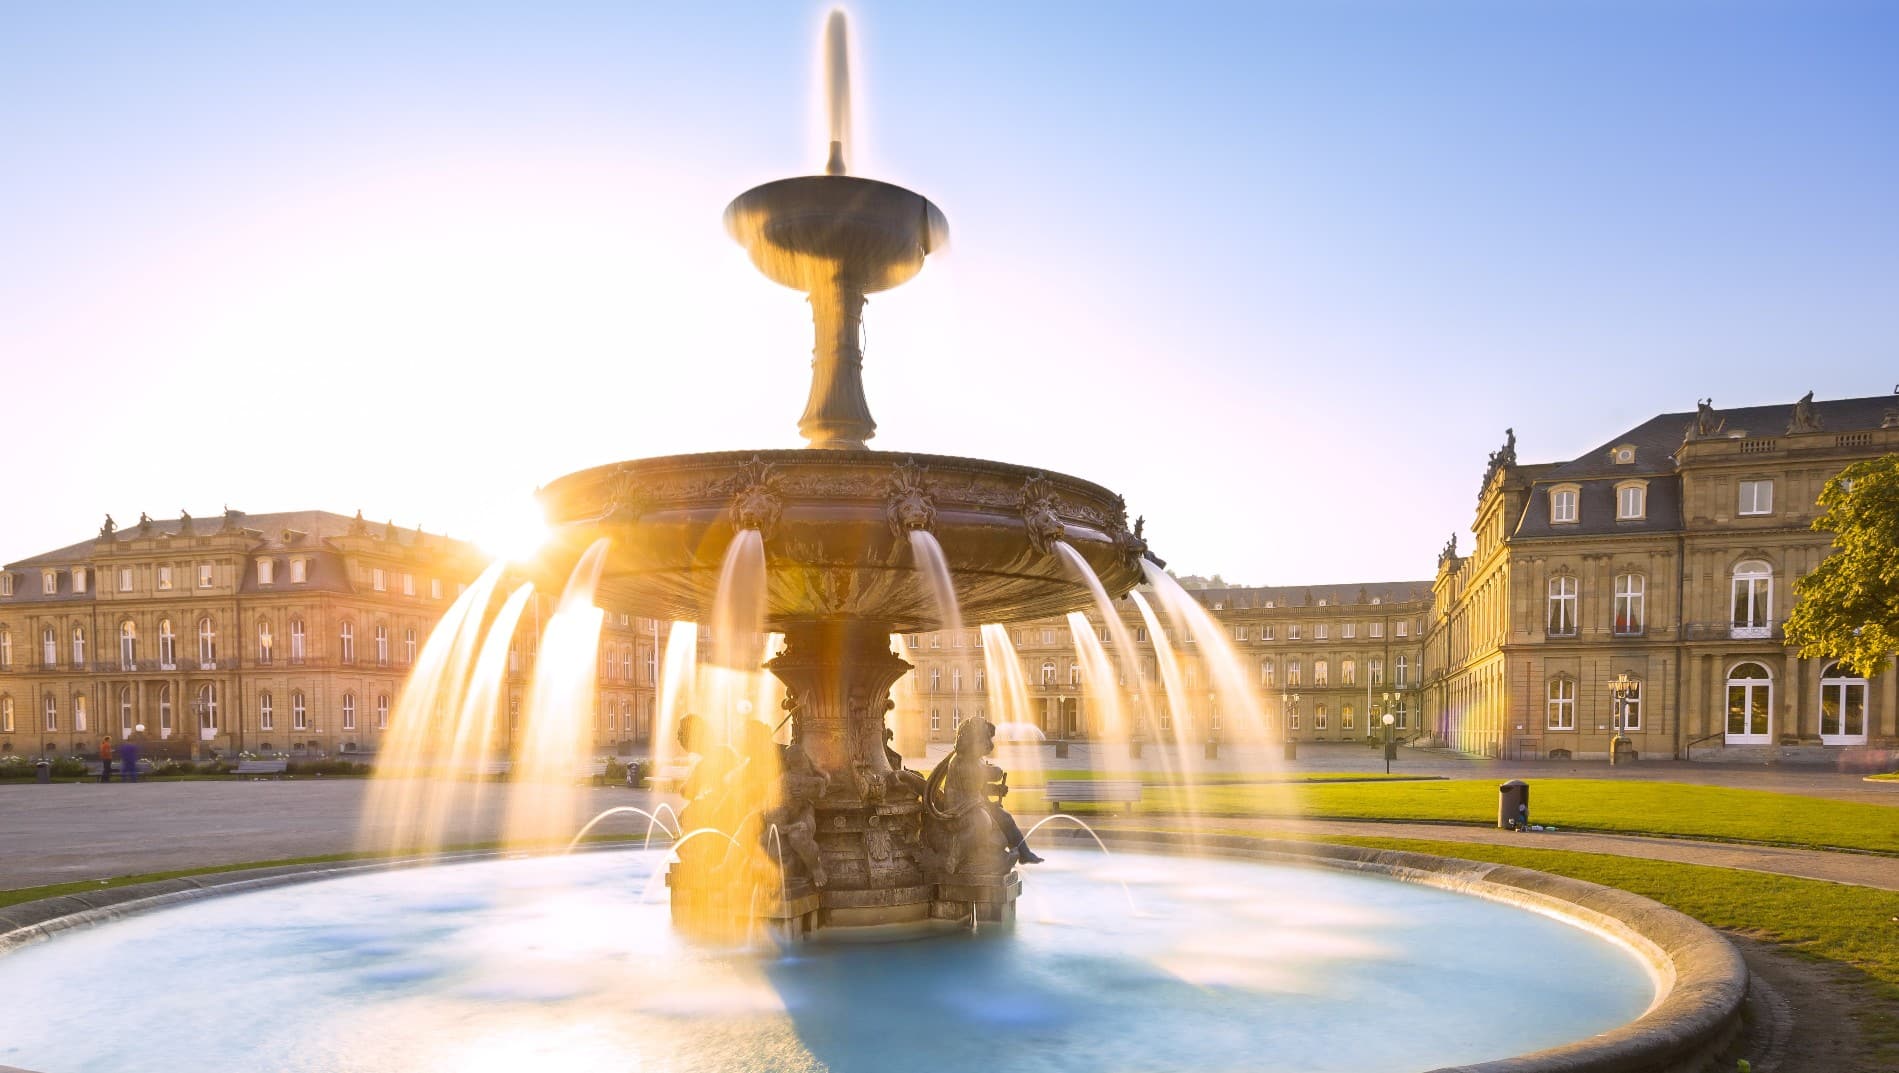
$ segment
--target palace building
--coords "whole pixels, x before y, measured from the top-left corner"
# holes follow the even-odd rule
[[[1899,399],[1891,396],[1815,401],[1809,396],[1795,403],[1661,414],[1617,435],[1579,458],[1536,464],[1518,462],[1513,433],[1484,473],[1467,555],[1452,541],[1440,555],[1426,645],[1425,718],[1437,740],[1461,751],[1517,757],[1606,757],[1618,732],[1637,757],[1766,760],[1802,753],[1821,759],[1830,751],[1899,737],[1894,673],[1870,682],[1833,662],[1802,659],[1782,641],[1796,582],[1831,552],[1830,536],[1812,529],[1822,485],[1850,463],[1899,451]]]

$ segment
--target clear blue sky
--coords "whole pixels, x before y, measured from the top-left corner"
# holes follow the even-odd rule
[[[970,454],[1062,470],[1123,490],[1157,550],[1178,568],[1263,584],[1426,576],[1447,532],[1466,529],[1486,455],[1514,425],[1526,461],[1570,457],[1661,410],[1891,392],[1899,372],[1899,6],[1873,3],[1391,3],[850,5],[859,61],[860,171],[915,186],[948,213],[955,247],[908,287],[872,300],[866,375],[881,448]],[[752,184],[819,166],[814,69],[823,4],[525,4],[12,4],[0,16],[0,316],[8,514],[0,520],[0,561],[89,536],[101,516],[326,507],[478,537],[534,486],[582,465],[676,451],[793,445],[808,374],[809,322],[799,297],[757,277],[718,224],[723,203]]]

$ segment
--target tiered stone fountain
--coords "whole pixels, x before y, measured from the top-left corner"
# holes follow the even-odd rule
[[[910,531],[928,531],[943,549],[962,614],[979,623],[1047,616],[1088,608],[1092,596],[1056,553],[1062,542],[1082,555],[1111,595],[1121,596],[1141,580],[1145,544],[1129,527],[1124,500],[1103,487],[1060,474],[978,459],[876,452],[865,447],[875,431],[862,385],[861,313],[869,295],[911,280],[948,237],[944,214],[921,194],[845,172],[843,141],[832,141],[827,174],[781,179],[742,193],[725,211],[725,226],[767,278],[808,295],[816,330],[811,391],[799,427],[807,449],[698,454],[622,462],[567,475],[542,491],[549,518],[580,548],[605,535],[612,545],[601,586],[604,598],[657,617],[710,621],[723,555],[740,530],[756,530],[763,540],[767,578],[766,621],[787,643],[768,667],[786,686],[793,742],[830,781],[814,809],[825,883],[789,862],[782,883],[740,887],[697,874],[687,857],[671,876],[675,920],[712,926],[757,914],[788,930],[1011,919],[1020,881],[1001,853],[960,845],[956,827],[918,780],[892,767],[883,743],[890,688],[911,666],[890,650],[891,633],[940,628],[945,615],[913,556]]]

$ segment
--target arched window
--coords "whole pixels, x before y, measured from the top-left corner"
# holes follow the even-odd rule
[[[1368,669],[1370,684],[1375,686],[1384,684],[1383,660],[1375,657],[1368,660]]]
[[[1732,577],[1732,600],[1731,635],[1736,638],[1764,638],[1770,636],[1772,608],[1772,569],[1767,563],[1757,560],[1746,560],[1735,565]]]
[[[299,731],[308,729],[307,707],[304,693],[300,691],[294,691],[292,697],[292,715],[293,719],[292,728]]]
[[[1620,714],[1620,728],[1625,731],[1640,731],[1643,727],[1642,717],[1643,713],[1642,682],[1635,680],[1622,692],[1622,710]],[[1612,709],[1611,715],[1613,719],[1617,715]],[[1615,700],[1612,693],[1612,705]]]
[[[171,686],[167,684],[160,684],[158,691],[159,726],[161,737],[167,737],[174,731],[173,708]]]
[[[1314,661],[1313,668],[1314,672],[1313,679],[1315,685],[1329,685],[1329,661],[1322,658]],[[1316,722],[1316,711],[1315,713],[1315,726]]]
[[[1041,665],[1040,676],[1041,685],[1052,686],[1056,684],[1056,665],[1052,662],[1045,662]]]
[[[376,705],[376,730],[386,730],[388,726],[390,700],[388,693],[377,694]],[[623,702],[623,713],[626,707]]]
[[[389,660],[389,641],[387,627],[382,624],[377,624],[374,629],[375,658],[378,665],[386,665]]]
[[[1259,665],[1260,683],[1263,687],[1273,687],[1276,683],[1276,669],[1274,660],[1269,658],[1261,660]]]
[[[49,668],[57,665],[57,639],[55,631],[50,625],[42,629],[42,646],[43,664]]]
[[[215,684],[208,683],[200,688],[197,699],[194,704],[200,719],[200,731],[207,735],[215,733],[218,727],[218,696]]]
[[[129,671],[136,669],[136,628],[134,622],[129,619],[121,623],[120,638],[120,662],[122,670]]]
[[[1823,745],[1863,744],[1868,740],[1866,719],[1868,683],[1865,678],[1853,674],[1839,663],[1827,664],[1821,673],[1820,732]]]
[[[175,669],[176,658],[175,653],[176,642],[172,624],[168,618],[160,620],[158,633],[160,669],[165,670]]]
[[[1346,658],[1341,661],[1341,677],[1343,685],[1355,685],[1357,681],[1356,666],[1356,659]]]
[[[355,659],[354,640],[354,631],[352,622],[345,621],[340,624],[339,631],[339,651],[341,661],[345,663],[353,663]]]
[[[0,629],[0,668],[10,668],[12,661],[12,647],[10,631]]]
[[[259,663],[267,665],[273,662],[274,639],[271,626],[267,619],[260,619],[257,624],[257,654]]]
[[[85,733],[89,730],[87,700],[85,694],[75,694],[73,698],[73,729],[75,733]]]
[[[346,731],[352,731],[356,729],[356,704],[353,692],[344,692],[342,699],[342,729]]]
[[[1298,686],[1302,684],[1301,666],[1299,658],[1288,658],[1286,662],[1286,685],[1291,686]]]
[[[1615,578],[1614,634],[1627,636],[1643,634],[1645,627],[1645,577],[1640,574],[1620,574]]]
[[[1551,578],[1548,584],[1548,633],[1553,636],[1574,636],[1577,631],[1577,579],[1572,576],[1565,575]]]
[[[1355,726],[1355,713],[1353,704],[1343,704],[1341,710],[1341,729],[1347,731],[1353,730]]]
[[[417,654],[417,631],[413,628],[407,628],[404,633],[403,656],[404,663],[413,664]],[[630,667],[626,673],[627,679],[631,678]]]
[[[1741,744],[1763,744],[1769,742],[1772,684],[1770,672],[1759,663],[1743,662],[1731,669],[1728,678],[1728,714],[1726,742]]]
[[[216,632],[212,619],[208,616],[201,618],[198,627],[198,658],[201,665],[215,664],[216,658]]]
[[[132,690],[130,686],[121,686],[118,690],[118,699],[120,731],[122,739],[130,738],[134,730],[134,719]]]
[[[13,699],[9,696],[0,697],[0,733],[6,733],[10,734],[15,732],[15,715]]]
[[[1327,705],[1323,703],[1317,703],[1314,710],[1314,729],[1320,731],[1328,730],[1329,721]]]
[[[263,731],[274,731],[274,706],[272,694],[268,691],[260,692],[258,704],[259,718],[259,729]]]
[[[44,695],[43,702],[43,727],[46,732],[56,732],[58,728],[58,710],[56,697],[49,692]]]
[[[289,624],[289,657],[292,663],[301,663],[305,658],[305,629],[303,621],[299,618],[293,618]]]
[[[82,668],[86,661],[86,639],[84,626],[75,626],[72,631],[71,638],[71,647],[72,663],[75,669]]]
[[[1576,683],[1574,679],[1563,677],[1549,679],[1547,698],[1547,727],[1551,730],[1575,730]]]
[[[1079,687],[1081,678],[1081,669],[1079,661],[1071,661],[1069,668],[1069,683],[1071,687]]]

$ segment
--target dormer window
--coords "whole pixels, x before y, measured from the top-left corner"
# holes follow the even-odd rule
[[[14,595],[14,579],[12,574],[8,573],[0,573],[0,596],[5,596],[9,597]]]
[[[289,560],[290,572],[290,581],[294,584],[301,584],[307,582],[307,559],[300,557],[294,557]]]
[[[1614,448],[1612,452],[1613,463],[1617,465],[1631,465],[1635,462],[1636,450],[1634,446],[1625,444]]]
[[[87,591],[88,583],[88,573],[86,567],[74,567],[72,571],[73,585],[73,593],[82,594]]]
[[[1578,520],[1578,508],[1579,488],[1573,485],[1554,487],[1550,492],[1550,519],[1553,524],[1575,524]]]
[[[261,586],[274,584],[274,560],[269,558],[259,558],[256,563],[257,571],[257,583]]]
[[[42,590],[45,595],[57,595],[58,588],[57,571],[45,569],[42,573]]]
[[[386,591],[386,574],[382,567],[372,568],[371,575],[372,587],[376,592]]]
[[[1617,485],[1617,515],[1617,521],[1640,520],[1646,517],[1646,482],[1629,481]]]

